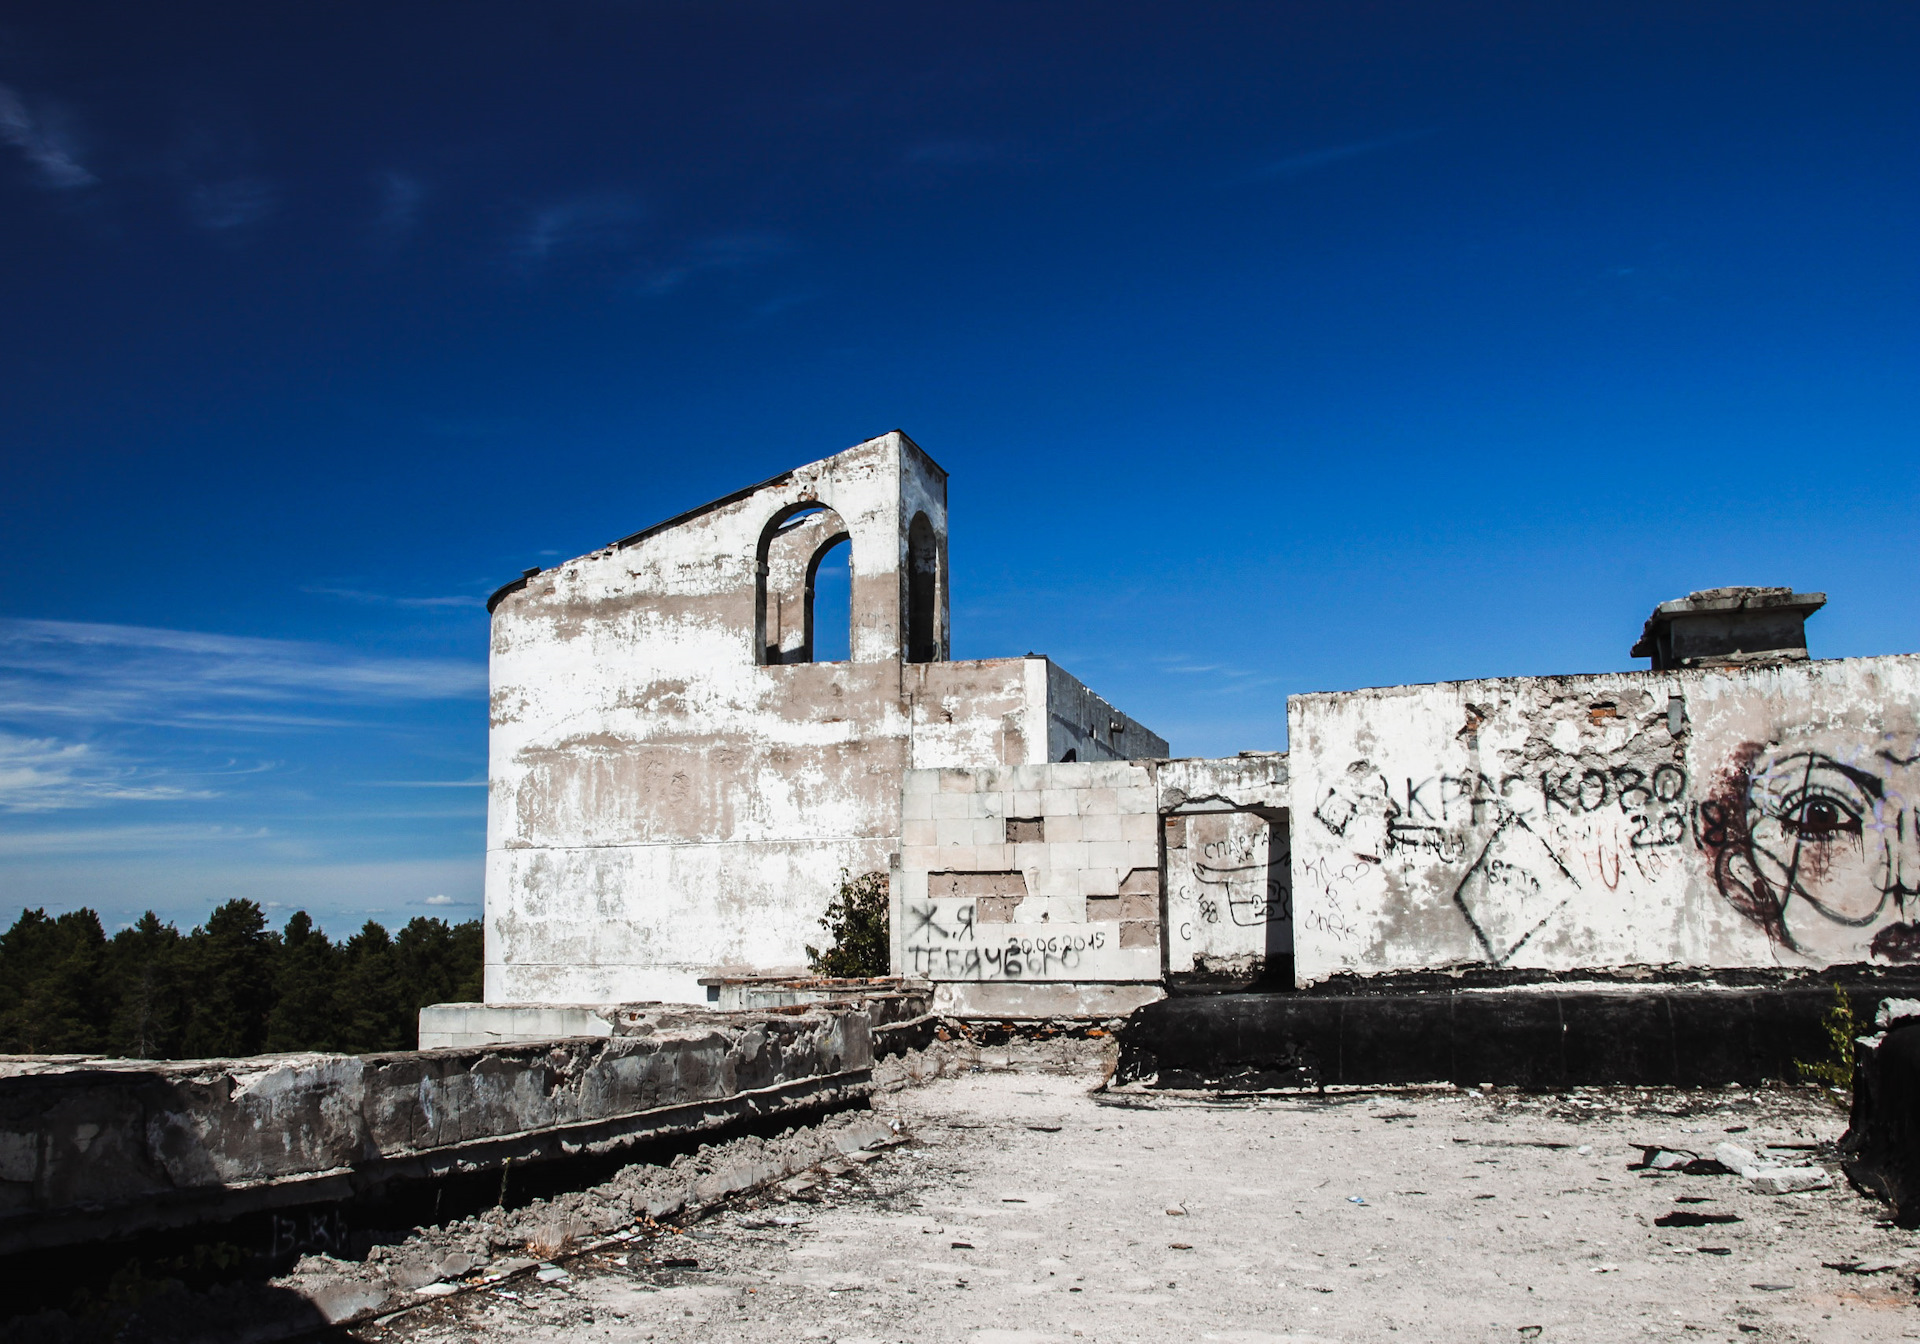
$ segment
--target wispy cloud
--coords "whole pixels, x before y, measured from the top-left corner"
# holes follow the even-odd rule
[[[643,293],[668,294],[703,273],[739,271],[769,262],[793,252],[793,243],[781,235],[763,232],[734,232],[702,240],[688,248],[678,262],[649,274],[639,283]]]
[[[367,787],[414,788],[477,788],[484,789],[488,787],[488,781],[484,779],[475,780],[411,780],[361,781]]]
[[[1374,153],[1429,137],[1437,133],[1438,128],[1429,127],[1292,155],[1258,167],[1248,177],[1257,180],[1290,180],[1332,164]]]
[[[533,270],[569,254],[604,254],[629,248],[638,238],[638,227],[646,214],[638,198],[630,192],[604,191],[575,196],[536,208],[514,242],[514,256],[523,265]]]
[[[408,608],[440,609],[449,608],[480,608],[484,600],[478,596],[460,595],[409,597],[367,592],[361,590],[320,586],[308,586],[301,589],[305,593],[364,604]]]
[[[338,712],[351,707],[482,696],[487,674],[480,661],[368,657],[313,643],[130,626],[56,621],[0,620],[0,721],[60,718],[208,727],[245,726],[251,718],[282,726],[330,726],[351,722]]]
[[[155,770],[115,758],[110,751],[85,742],[64,742],[54,738],[23,737],[0,731],[0,812],[44,812],[96,806],[112,802],[199,799],[217,796],[210,790],[166,783]]]
[[[270,181],[257,177],[241,177],[220,182],[199,184],[190,190],[187,197],[188,214],[201,228],[218,233],[230,233],[261,223],[276,211],[279,200],[278,188]]]
[[[31,112],[17,92],[7,85],[0,85],[0,140],[18,149],[36,171],[44,184],[55,189],[70,189],[96,184],[98,178],[79,162],[76,149],[57,115],[43,109],[38,116]]]
[[[0,857],[23,858],[63,855],[103,855],[152,852],[221,843],[264,840],[272,834],[267,829],[194,824],[81,827],[0,833]]]

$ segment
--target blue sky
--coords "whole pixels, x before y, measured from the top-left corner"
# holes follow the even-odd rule
[[[187,923],[232,895],[312,910],[330,928],[479,912],[485,776],[485,594],[504,580],[897,425],[950,469],[956,657],[1046,652],[1191,754],[1283,746],[1287,693],[1402,681],[1618,668],[1653,602],[1718,583],[1786,583],[1832,596],[1809,627],[1816,656],[1920,650],[1908,541],[1915,516],[1920,212],[1920,13],[1909,4],[708,4],[132,5],[9,5],[0,40],[0,907],[95,905],[111,927],[150,906]]]

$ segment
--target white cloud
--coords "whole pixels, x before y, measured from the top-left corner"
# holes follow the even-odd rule
[[[689,246],[680,262],[652,273],[640,282],[641,291],[653,294],[668,294],[702,273],[738,271],[776,259],[794,251],[793,243],[780,235],[760,232],[735,232],[712,237]]]
[[[199,727],[334,727],[352,722],[337,712],[350,707],[482,696],[486,689],[486,668],[477,660],[368,657],[313,643],[106,624],[36,620],[0,620],[0,720],[57,718]],[[314,714],[315,706],[336,712]]]
[[[207,845],[269,839],[272,833],[265,829],[199,824],[158,825],[76,827],[48,830],[0,832],[0,857],[11,859],[64,856],[97,856],[170,852]]]
[[[115,758],[111,753],[84,742],[65,742],[52,738],[31,738],[0,732],[0,812],[43,812],[94,806],[111,802],[200,799],[217,796],[210,790],[167,783],[152,769]],[[0,837],[0,852],[4,852],[7,839],[20,837]]]
[[[1258,168],[1251,174],[1253,178],[1290,180],[1320,167],[1394,147],[1435,134],[1438,128],[1423,128],[1362,141],[1339,145],[1289,156]]]
[[[424,597],[405,597],[366,592],[361,590],[316,586],[309,586],[300,590],[312,595],[334,597],[342,600],[372,605],[382,605],[406,608],[478,608],[483,606],[483,598],[470,595],[455,595]]]
[[[515,253],[522,262],[535,268],[567,252],[603,253],[622,250],[636,239],[637,227],[645,213],[637,198],[628,192],[609,191],[584,194],[537,208],[515,244]]]
[[[17,148],[34,167],[46,185],[59,189],[69,189],[95,184],[99,179],[79,162],[69,137],[56,119],[44,113],[35,117],[14,89],[0,84],[0,140]]]
[[[457,904],[454,899],[443,894],[439,894],[426,899],[424,903],[429,906],[451,906]]]

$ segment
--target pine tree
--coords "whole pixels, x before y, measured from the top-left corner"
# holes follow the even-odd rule
[[[187,1057],[199,1058],[256,1054],[264,1048],[274,989],[274,963],[278,939],[267,932],[264,914],[256,903],[238,898],[219,906],[204,925],[189,935],[189,960],[194,996],[183,1048]]]
[[[305,911],[297,911],[289,920],[282,934],[275,967],[275,1004],[269,1016],[266,1049],[271,1052],[339,1049],[337,990],[344,958],[340,949],[311,920]]]
[[[116,989],[117,1006],[107,1048],[118,1054],[136,1058],[160,1059],[178,1057],[183,1043],[186,1015],[184,987],[182,981],[182,940],[177,930],[149,909],[132,927],[120,930],[107,946],[108,977]]]

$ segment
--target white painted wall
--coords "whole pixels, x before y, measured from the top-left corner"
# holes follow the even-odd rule
[[[1910,922],[1920,879],[1920,656],[1906,655],[1763,668],[1488,680],[1291,697],[1289,701],[1296,955],[1300,978],[1472,964],[1554,971],[1623,966],[1802,966],[1913,959],[1920,939]]]
[[[893,432],[515,584],[495,599],[492,630],[486,994],[489,1003],[702,1002],[701,976],[800,972],[841,872],[885,871],[901,837],[901,779],[908,768],[1045,761],[1051,736],[1051,696],[1069,693],[1109,714],[1112,708],[1039,658],[947,662],[946,474],[903,435]],[[756,556],[771,525],[814,504],[832,510],[850,538],[853,600],[850,662],[765,665],[756,653],[764,637],[791,648],[777,623],[763,635],[756,619]],[[904,663],[908,533],[916,513],[927,514],[939,551],[937,662]],[[768,568],[775,594],[806,567],[795,541],[839,530],[811,524],[786,535]],[[1139,741],[1161,742],[1117,715]]]

